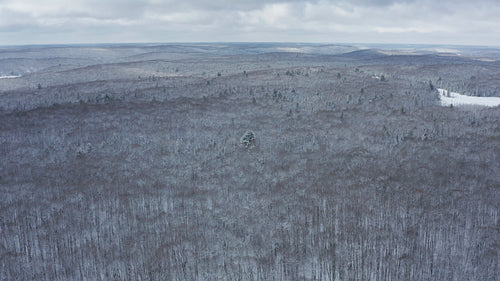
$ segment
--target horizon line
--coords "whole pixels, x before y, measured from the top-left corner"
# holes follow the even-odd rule
[[[372,46],[392,46],[423,47],[427,46],[432,47],[457,47],[490,48],[500,48],[500,45],[476,45],[454,44],[414,43],[380,43],[358,42],[310,42],[302,41],[304,42],[296,41],[285,42],[277,41],[210,41],[206,42],[200,41],[189,41],[185,42],[181,41],[174,41],[170,42],[120,42],[82,43],[44,43],[18,44],[6,45],[0,44],[0,48],[25,47],[56,47],[79,46],[105,46],[148,45],[177,45],[181,44],[186,45],[196,45],[205,44],[209,45],[222,44],[259,44],[282,45],[290,44],[301,45],[315,45],[322,46],[334,45],[347,46],[366,45],[367,47]]]

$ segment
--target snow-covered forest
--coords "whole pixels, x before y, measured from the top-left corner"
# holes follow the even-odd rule
[[[336,46],[307,45],[307,52],[292,44],[229,44],[137,45],[10,47],[0,48],[0,76],[9,77],[0,81],[0,280],[497,280],[500,273],[500,106],[440,106],[447,94],[440,89],[469,96],[500,97],[500,59],[489,49],[489,57],[427,53],[420,54]]]

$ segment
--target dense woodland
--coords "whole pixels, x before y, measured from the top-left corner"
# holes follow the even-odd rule
[[[446,54],[386,54],[377,50],[355,50],[342,46],[330,46],[331,54],[308,52],[280,52],[274,44],[192,45],[151,45],[0,48],[0,74],[22,76],[0,80],[0,280],[497,280],[500,273],[500,107],[440,107],[437,86],[476,96],[500,96],[500,61]]]

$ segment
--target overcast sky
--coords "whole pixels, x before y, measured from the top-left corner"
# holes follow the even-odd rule
[[[426,44],[500,45],[500,0],[312,0],[308,1],[290,0],[197,0],[0,0],[0,45],[40,44],[150,42],[309,42],[336,43],[403,43]]]

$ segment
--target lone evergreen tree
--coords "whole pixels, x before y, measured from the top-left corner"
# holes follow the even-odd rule
[[[248,130],[241,136],[240,140],[240,144],[241,142],[247,148],[255,142],[255,134],[253,131],[249,130]]]

